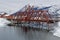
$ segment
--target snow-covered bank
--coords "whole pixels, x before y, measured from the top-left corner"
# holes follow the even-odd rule
[[[58,26],[56,26],[55,30],[56,31],[52,34],[58,37],[60,37],[60,23],[59,21]]]
[[[0,18],[0,27],[4,27],[8,24],[11,22],[3,18]]]

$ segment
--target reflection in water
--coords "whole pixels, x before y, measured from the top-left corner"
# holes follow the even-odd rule
[[[19,37],[20,35],[20,38],[22,33],[22,38],[23,36],[24,40],[58,40],[56,39],[60,40],[58,37],[53,36],[53,34],[49,32],[41,31],[36,31],[38,30],[33,31],[31,28],[29,31],[25,32],[21,29],[19,30],[22,30],[22,32],[18,30],[19,28],[17,28],[16,34],[17,32]]]
[[[17,26],[18,27],[12,26],[14,27],[10,26],[12,27],[7,26],[7,27],[0,28],[0,40],[60,40],[60,38],[53,35],[53,33],[44,31],[39,31],[34,29],[26,28],[19,27]],[[56,26],[56,24],[53,25]]]

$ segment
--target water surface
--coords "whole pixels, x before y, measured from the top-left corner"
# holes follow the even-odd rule
[[[56,36],[55,37],[52,33],[43,31],[33,30],[31,29],[27,31],[20,27],[11,27],[7,26],[5,27],[1,27],[0,30],[0,40],[60,40],[60,38]]]

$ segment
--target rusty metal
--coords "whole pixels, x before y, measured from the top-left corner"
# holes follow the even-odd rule
[[[26,11],[20,12],[22,11],[14,13],[17,15],[4,16],[0,16],[0,17],[9,19],[10,20],[15,20],[19,22],[20,21],[31,21],[42,22],[51,23],[55,21],[57,21],[52,19],[51,20],[51,16],[48,11],[49,10],[35,10],[31,9],[34,7],[29,6],[24,10]]]

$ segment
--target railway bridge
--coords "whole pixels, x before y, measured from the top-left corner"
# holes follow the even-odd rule
[[[0,16],[0,18],[6,18],[7,20],[10,20],[11,22],[15,24],[17,23],[18,24],[18,23],[22,25],[22,24],[26,26],[27,24],[31,26],[32,24],[36,25],[37,24],[40,25],[41,23],[45,23],[48,24],[48,25],[52,23],[59,22],[60,21],[60,17],[57,16],[57,17],[54,17],[51,13],[50,14],[48,10],[46,10],[46,8],[43,9],[37,9],[37,8],[34,8],[34,6],[25,6],[24,8],[21,9],[25,9],[22,11],[22,10],[17,11],[16,13],[14,13],[8,16],[4,16],[6,13],[5,14]],[[47,27],[48,30],[52,29],[51,27]],[[49,8],[48,6],[47,8]],[[40,28],[40,26],[38,26]],[[31,25],[30,24],[31,24]],[[42,24],[43,25],[43,24]],[[43,28],[43,27],[42,27]]]
[[[8,16],[4,16],[4,15],[0,16],[1,18],[5,18],[9,20],[13,20],[13,21],[22,22],[22,21],[25,21],[26,22],[26,21],[29,21],[29,22],[31,21],[34,22],[35,21],[35,22],[46,22],[46,23],[54,23],[54,22],[57,22],[60,21],[60,17],[53,17],[51,13],[50,14],[48,10],[45,9],[49,8],[49,7],[47,7],[43,9],[37,9],[37,8],[34,8],[34,6],[30,6],[30,5],[26,6],[21,9],[24,9],[24,10],[17,11],[16,13],[14,13]],[[51,6],[50,7],[51,7]],[[6,13],[5,14],[6,14]]]

